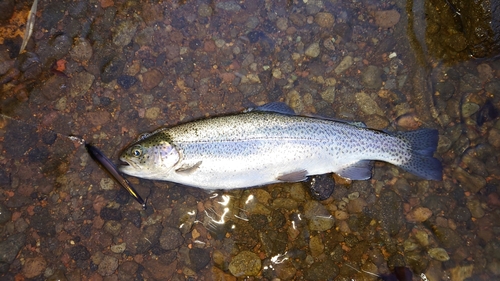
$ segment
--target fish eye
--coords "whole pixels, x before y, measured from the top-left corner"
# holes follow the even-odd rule
[[[132,148],[131,151],[132,156],[137,157],[141,156],[142,154],[142,150],[140,146],[136,146]]]

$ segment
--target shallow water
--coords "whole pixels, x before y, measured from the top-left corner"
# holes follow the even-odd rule
[[[377,280],[373,274],[389,274],[399,265],[413,271],[413,280],[447,280],[491,280],[500,274],[499,166],[500,130],[500,64],[498,59],[476,58],[480,53],[454,33],[436,32],[445,30],[437,15],[457,19],[456,7],[444,6],[436,16],[431,4],[380,1],[191,1],[169,2],[103,1],[43,1],[39,3],[33,35],[22,55],[16,55],[23,40],[3,28],[19,29],[14,20],[26,16],[32,3],[18,2],[0,33],[1,114],[0,119],[0,271],[3,280],[234,280],[239,279],[292,280]],[[300,114],[315,115],[365,122],[369,128],[392,130],[438,128],[441,138],[436,156],[443,161],[443,181],[424,181],[384,162],[376,164],[370,181],[345,182],[337,178],[334,193],[324,201],[312,200],[307,183],[279,184],[258,188],[208,194],[200,190],[171,183],[128,178],[142,198],[148,197],[148,209],[144,209],[88,156],[83,144],[68,136],[82,137],[116,162],[120,151],[142,133],[204,117],[233,113],[272,101],[284,101]]]

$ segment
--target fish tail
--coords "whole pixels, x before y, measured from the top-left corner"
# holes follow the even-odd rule
[[[439,138],[438,131],[434,129],[419,129],[419,130],[404,132],[399,132],[395,134],[395,136],[407,142],[411,148],[411,155],[408,161],[399,165],[404,170],[428,180],[442,180],[442,165],[440,161],[432,156],[437,148]]]

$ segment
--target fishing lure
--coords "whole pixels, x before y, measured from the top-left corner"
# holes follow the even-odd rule
[[[92,158],[102,166],[103,166],[106,171],[134,198],[139,204],[141,204],[143,209],[146,209],[146,205],[147,199],[145,202],[142,198],[132,186],[129,181],[122,176],[118,171],[116,167],[109,158],[108,158],[98,149],[94,146],[90,144],[86,143],[85,146],[88,152]]]

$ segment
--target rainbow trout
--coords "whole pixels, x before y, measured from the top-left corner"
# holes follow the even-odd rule
[[[308,176],[330,173],[335,173],[345,178],[355,180],[365,180],[371,178],[372,160],[388,162],[424,179],[435,180],[442,180],[442,167],[440,161],[433,157],[438,141],[438,131],[433,129],[422,129],[413,131],[390,133],[366,128],[356,123],[301,116],[295,115],[292,109],[281,103],[271,103],[250,111],[233,115],[211,118],[187,123],[169,128],[163,128],[142,136],[122,153],[120,160],[126,163],[119,168],[123,173],[142,178],[169,181],[210,190],[244,188],[282,182],[296,182],[305,180]]]

